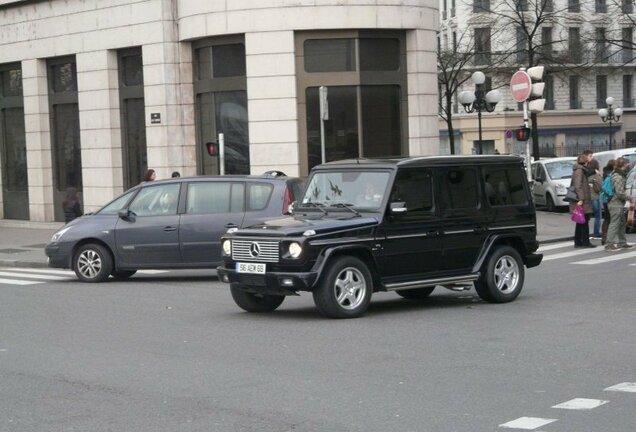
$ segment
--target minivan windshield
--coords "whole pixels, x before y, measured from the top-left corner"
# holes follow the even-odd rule
[[[545,166],[551,179],[567,179],[571,178],[573,171],[573,167],[576,161],[574,160],[567,160],[563,161],[559,161],[549,162],[545,163]]]
[[[376,210],[380,208],[387,189],[389,178],[389,172],[381,171],[348,170],[342,171],[316,172],[311,178],[301,201],[300,207],[329,207],[343,205]]]

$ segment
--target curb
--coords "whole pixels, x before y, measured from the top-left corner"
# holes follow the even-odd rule
[[[39,268],[48,268],[47,262],[37,261],[18,260],[4,259],[0,259],[0,266],[7,267],[16,267]]]
[[[539,245],[556,243],[566,241],[572,241],[574,240],[574,236],[570,236],[568,237],[564,237],[552,238],[544,240],[539,241]]]

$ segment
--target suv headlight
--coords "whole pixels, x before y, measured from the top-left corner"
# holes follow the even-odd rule
[[[564,185],[560,184],[556,184],[555,188],[557,193],[560,194],[564,194],[567,192],[567,188]]]
[[[232,251],[231,240],[224,240],[222,244],[223,251],[225,255],[230,256],[231,256]]]
[[[61,229],[54,234],[51,239],[51,242],[58,242],[66,232],[67,232],[73,227],[69,226]]]
[[[301,255],[302,251],[302,248],[300,244],[296,242],[293,242],[289,244],[288,251],[291,258],[297,258]]]

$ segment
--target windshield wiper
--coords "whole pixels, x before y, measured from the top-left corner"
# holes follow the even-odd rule
[[[328,212],[322,207],[325,207],[325,205],[321,203],[311,202],[307,202],[301,204],[300,208],[309,207],[313,207],[318,209],[324,213],[324,214],[328,214]]]
[[[332,204],[331,207],[340,208],[345,208],[349,210],[359,216],[360,216],[360,214],[357,210],[352,207],[352,204],[346,203],[334,203],[336,204]]]

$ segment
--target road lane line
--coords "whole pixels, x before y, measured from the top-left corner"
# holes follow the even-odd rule
[[[521,417],[517,419],[500,425],[498,427],[529,430],[533,430],[546,425],[557,421],[557,419],[550,419],[530,417]]]
[[[580,410],[590,410],[606,404],[610,402],[606,400],[589,399],[584,398],[576,398],[551,407],[557,409]]]
[[[563,258],[581,255],[597,252],[603,251],[603,248],[599,247],[597,248],[585,248],[577,249],[567,252],[560,253],[552,255],[544,255],[542,262]]]
[[[41,284],[44,282],[38,281],[33,281],[17,280],[0,278],[0,284],[19,285],[26,285]]]
[[[557,249],[569,246],[573,246],[573,242],[571,241],[567,241],[569,242],[562,242],[553,244],[549,244],[544,246],[540,246],[537,251],[537,252],[541,252],[550,250]]]
[[[168,273],[170,271],[166,270],[140,270],[136,273],[143,274],[153,275],[156,274]]]
[[[16,277],[21,278],[29,279],[46,280],[54,281],[65,280],[69,279],[65,277],[55,276],[51,276],[36,274],[21,273],[13,272],[0,271],[0,276]]]
[[[604,389],[604,391],[612,391],[621,392],[636,393],[636,383],[630,382],[624,382]]]
[[[50,274],[70,276],[74,276],[76,274],[70,270],[64,271],[66,270],[58,270],[50,269],[50,270],[30,268],[18,267],[2,267],[0,270],[11,271],[16,271],[32,273],[37,273]]]
[[[582,261],[573,262],[572,264],[578,264],[591,265],[603,263],[636,257],[636,252],[624,253],[613,253],[611,256],[608,251],[608,255],[600,258],[591,259]]]

